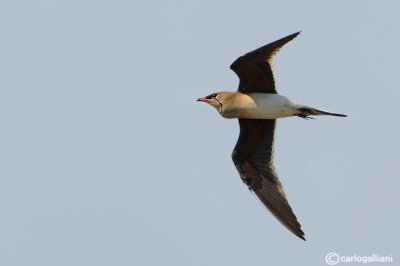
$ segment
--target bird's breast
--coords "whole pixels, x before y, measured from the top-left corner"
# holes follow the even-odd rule
[[[238,93],[236,97],[231,101],[223,106],[223,111],[221,115],[226,118],[236,118],[259,119],[274,119],[292,116],[295,114],[295,110],[293,107],[293,103],[286,97],[281,95],[265,93],[250,93],[246,94],[242,93]]]

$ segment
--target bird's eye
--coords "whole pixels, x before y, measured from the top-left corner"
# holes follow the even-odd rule
[[[212,94],[206,97],[208,99],[216,98],[217,94]]]

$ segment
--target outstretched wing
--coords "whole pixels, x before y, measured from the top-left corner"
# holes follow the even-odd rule
[[[301,32],[298,32],[293,34],[271,43],[259,48],[240,57],[232,63],[230,67],[238,76],[240,80],[238,91],[243,92],[251,92],[272,93],[276,94],[275,84],[271,64],[273,56],[280,50],[282,46],[296,37]]]
[[[263,204],[273,215],[277,219],[289,230],[301,239],[305,240],[303,231],[287,200],[281,184],[275,171],[273,164],[273,151],[274,135],[276,120],[270,119],[265,120],[253,119],[239,119],[240,129],[240,136],[232,154],[232,158],[242,180],[248,187],[260,200]]]

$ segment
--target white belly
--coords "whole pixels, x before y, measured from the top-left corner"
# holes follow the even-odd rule
[[[240,102],[229,108],[231,110],[224,110],[222,116],[229,118],[237,118],[260,119],[274,119],[286,117],[295,115],[297,111],[294,107],[295,104],[286,97],[281,95],[264,93],[251,93],[247,94],[242,94],[240,97]]]

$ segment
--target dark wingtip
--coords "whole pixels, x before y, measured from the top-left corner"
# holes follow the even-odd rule
[[[306,241],[304,234],[302,235],[297,235],[299,238],[305,241]]]
[[[302,231],[301,226],[297,221],[297,226],[292,226],[294,225],[290,226],[289,225],[287,226],[285,225],[292,233],[301,239],[305,241],[306,241],[305,237],[305,233]]]
[[[287,37],[292,36],[293,36],[293,38],[297,37],[298,35],[302,33],[302,31],[298,31],[298,32],[292,34]]]

